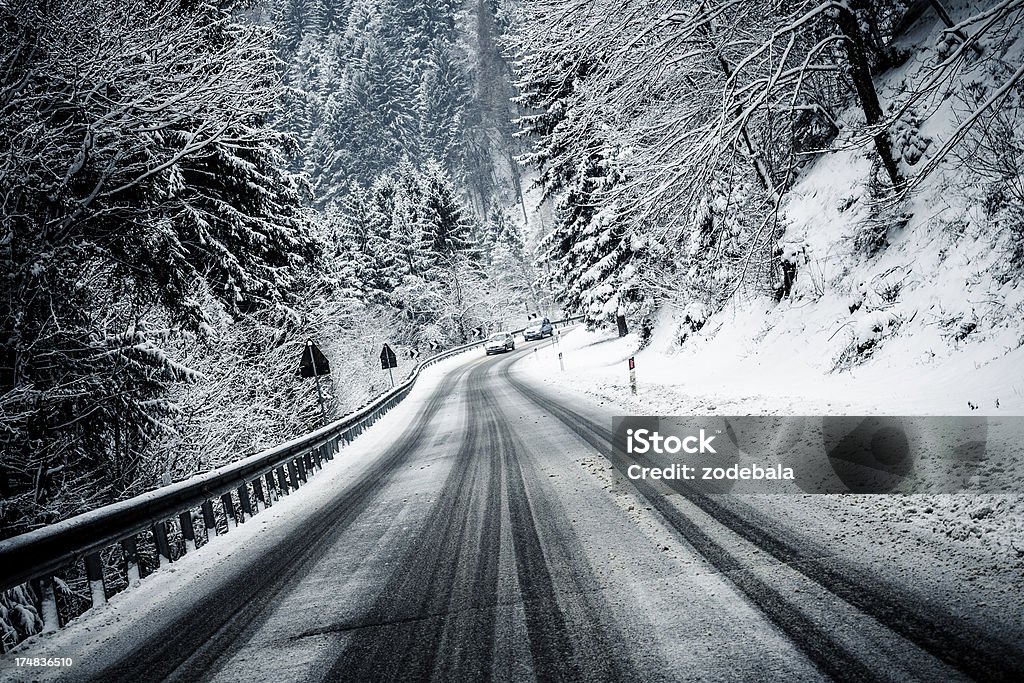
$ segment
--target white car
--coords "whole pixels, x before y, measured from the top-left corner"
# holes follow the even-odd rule
[[[507,332],[499,332],[491,335],[486,341],[485,346],[486,355],[490,355],[494,353],[501,353],[513,350],[515,348],[513,335]]]

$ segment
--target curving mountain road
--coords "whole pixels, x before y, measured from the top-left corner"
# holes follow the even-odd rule
[[[532,345],[510,355],[470,360],[420,397],[419,409],[379,454],[321,503],[304,510],[304,517],[260,540],[264,550],[237,553],[230,572],[221,572],[128,632],[109,636],[101,657],[79,657],[80,665],[63,673],[70,679],[219,681],[526,680],[1020,680],[1024,667],[1019,624],[982,623],[951,611],[879,574],[869,574],[738,499],[632,483],[620,474],[609,446],[611,417],[535,386],[513,369]]]

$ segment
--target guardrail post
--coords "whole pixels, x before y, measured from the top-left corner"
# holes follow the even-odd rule
[[[106,604],[107,600],[104,587],[102,563],[101,558],[98,552],[94,552],[85,556],[85,564],[87,579],[89,583],[92,603],[93,608]]]
[[[190,553],[196,551],[195,530],[191,510],[185,510],[179,514],[179,521],[185,543],[185,553]]]
[[[204,521],[204,525],[208,542],[218,534],[215,516],[211,499],[206,499],[201,506]]]
[[[230,492],[221,495],[222,505],[225,513],[227,526],[229,531],[233,526],[237,526],[238,522],[234,505]]]
[[[279,498],[275,487],[274,474],[271,470],[265,474],[265,478],[267,486],[267,494],[266,505],[269,506]]]
[[[289,477],[289,482],[292,489],[299,489],[299,481],[296,462],[296,459],[290,459],[287,464]]]
[[[140,573],[138,559],[136,536],[134,534],[120,541],[125,566],[125,570],[129,587],[140,580]]]
[[[55,589],[54,584],[54,580],[52,576],[46,576],[32,581],[32,583],[40,595],[41,611],[41,616],[43,623],[43,631],[47,633],[59,630],[60,626],[60,621]]]
[[[280,466],[276,468],[277,476],[281,491],[284,495],[288,495],[290,493],[288,480],[286,479],[284,467]],[[290,465],[288,469],[293,484],[297,489],[297,481],[293,471],[294,466]]]
[[[171,553],[167,535],[167,530],[164,521],[158,521],[153,525],[152,530],[158,554],[158,563],[163,564],[163,561],[171,563]]]
[[[260,477],[256,477],[252,482],[254,497],[254,511],[259,513],[261,504],[266,509],[267,504],[262,484],[262,481]]]
[[[238,522],[244,522],[246,516],[253,516],[251,501],[248,492],[248,487],[246,483],[244,483],[237,489],[240,502],[241,513]]]

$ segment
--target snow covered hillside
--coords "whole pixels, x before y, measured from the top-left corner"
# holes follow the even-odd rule
[[[1020,91],[1010,67],[1021,64],[1023,23],[1009,22],[997,35],[979,39],[980,53],[964,57],[954,76],[934,87],[950,57],[949,30],[935,14],[926,10],[892,44],[901,61],[874,78],[880,100],[895,122],[888,131],[904,188],[891,192],[879,189],[876,149],[865,143],[864,112],[855,102],[838,113],[838,133],[827,150],[794,171],[791,187],[778,200],[776,255],[781,264],[766,289],[747,278],[723,278],[719,267],[714,287],[694,286],[703,262],[719,259],[722,245],[672,268],[636,250],[618,278],[653,281],[644,303],[628,305],[622,296],[590,311],[598,324],[608,310],[628,313],[635,335],[605,343],[602,359],[615,364],[598,373],[611,393],[627,388],[625,359],[637,353],[637,372],[653,412],[926,414],[1019,414],[1024,412],[1024,294],[1021,284],[1024,202],[1021,187]],[[749,232],[739,201],[720,197],[710,211],[724,213],[740,236]],[[956,22],[984,13],[977,3],[946,3]],[[984,103],[993,105],[973,129],[964,126]],[[752,249],[741,262],[752,271],[763,258]]]

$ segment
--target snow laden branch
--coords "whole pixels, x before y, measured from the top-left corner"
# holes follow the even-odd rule
[[[597,238],[600,244],[613,245],[614,259],[599,249],[582,275],[567,278],[566,293],[580,289],[593,293],[595,321],[608,316],[625,301],[641,298],[635,277],[608,289],[594,271],[619,274],[644,251],[657,261],[666,246],[691,241],[715,245],[715,264],[706,275],[713,281],[748,276],[751,253],[762,252],[769,258],[778,228],[772,217],[795,172],[811,152],[824,148],[838,132],[838,113],[853,96],[862,100],[871,122],[882,116],[871,82],[872,41],[851,11],[842,3],[810,1],[786,5],[754,2],[683,2],[667,10],[663,3],[640,2],[621,9],[614,1],[556,3],[551,0],[531,0],[520,7],[513,37],[522,103],[529,113],[520,121],[523,132],[538,142],[522,160],[540,167],[540,181],[551,196],[579,184],[576,194],[594,208],[579,206],[589,227],[594,217],[614,215],[615,234]],[[567,268],[574,241],[555,231],[549,243]],[[745,212],[729,230],[707,213],[714,206]],[[899,179],[884,133],[876,145],[894,182]],[[600,178],[583,179],[582,169],[593,169]]]
[[[515,13],[510,48],[517,57],[521,133],[535,144],[521,160],[536,167],[546,195],[554,200],[555,224],[548,237],[546,259],[561,271],[556,276],[564,301],[587,307],[596,325],[625,313],[643,317],[657,307],[662,288],[646,285],[676,276],[683,289],[713,309],[738,291],[769,291],[779,297],[788,295],[793,270],[781,242],[784,198],[802,169],[830,147],[854,146],[868,148],[875,163],[871,181],[878,196],[900,197],[941,162],[937,159],[916,168],[919,144],[913,130],[918,111],[930,108],[964,74],[1009,49],[1022,0],[1000,0],[979,8],[957,9],[955,21],[939,0],[912,8],[889,0],[806,0],[783,4],[745,0],[617,3],[610,0],[525,0]],[[879,76],[909,57],[903,35],[934,24],[940,39],[934,67],[912,71],[920,80],[899,91],[879,91]],[[935,155],[943,158],[1016,83],[1014,63],[1003,88],[992,94]]]

